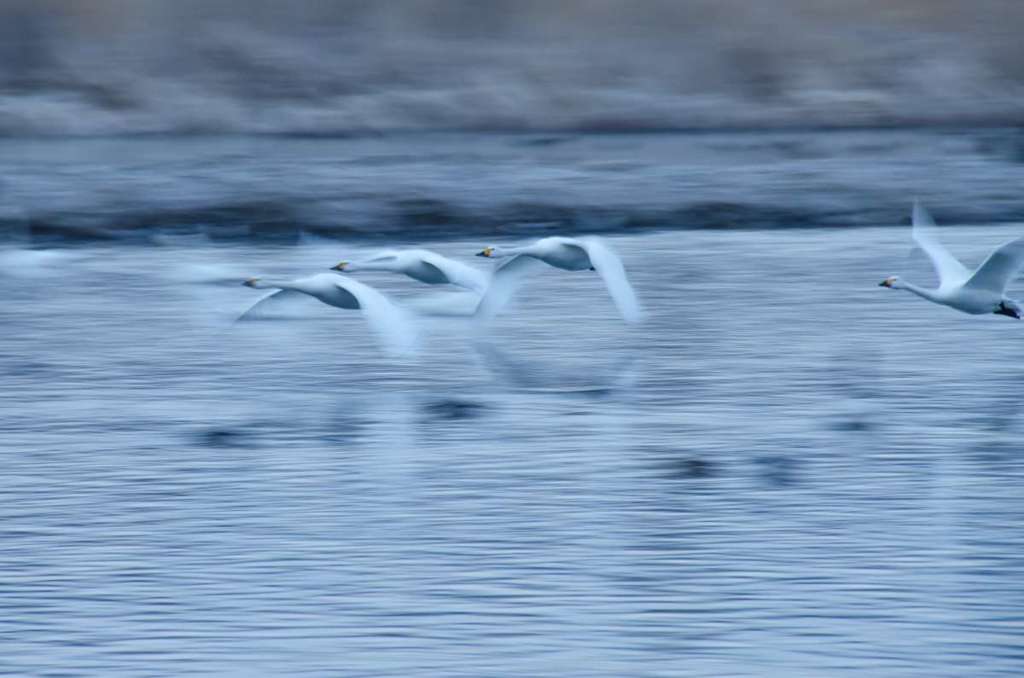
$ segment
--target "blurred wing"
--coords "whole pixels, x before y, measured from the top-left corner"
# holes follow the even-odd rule
[[[940,286],[954,285],[962,283],[970,277],[970,271],[959,262],[937,239],[935,223],[925,208],[915,201],[913,211],[913,219],[912,236],[917,245],[926,253],[931,260],[939,279]]]
[[[409,299],[405,306],[419,316],[436,317],[468,317],[473,316],[481,298],[477,294],[462,290],[445,292],[438,294]]]
[[[543,369],[539,369],[536,362],[514,359],[488,342],[477,341],[473,344],[475,349],[483,360],[485,367],[489,370],[505,384],[521,388],[542,388],[550,385],[550,377]],[[547,375],[548,379],[543,378]]]
[[[299,291],[282,289],[271,293],[263,297],[237,318],[236,322],[240,321],[259,320],[281,314],[296,303],[304,299],[311,299],[307,295]]]
[[[628,280],[625,270],[618,256],[600,240],[596,238],[589,238],[579,240],[586,250],[592,265],[602,278],[614,302],[624,319],[631,323],[639,322],[642,318],[642,312],[634,291]]]
[[[477,307],[475,316],[487,319],[492,318],[504,308],[524,283],[532,271],[544,267],[544,263],[537,259],[524,255],[516,255],[500,266],[492,276],[489,284]]]
[[[1024,265],[1024,236],[1004,244],[991,253],[964,285],[965,289],[986,290],[1004,293],[1009,284]]]
[[[424,262],[439,269],[449,280],[453,284],[476,292],[483,295],[488,287],[489,276],[482,271],[466,264],[432,252],[425,252],[421,255]]]
[[[378,335],[387,350],[395,354],[405,354],[413,351],[417,341],[417,333],[415,325],[408,314],[390,301],[386,296],[369,286],[347,277],[334,276],[336,285],[356,298],[359,303],[360,309],[372,330]]]

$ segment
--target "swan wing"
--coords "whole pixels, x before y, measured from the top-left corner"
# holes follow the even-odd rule
[[[964,289],[993,291],[1001,294],[1005,292],[1011,281],[1024,266],[1024,236],[1004,244],[992,252],[978,268],[964,285]]]
[[[387,264],[398,263],[401,258],[402,252],[398,250],[392,250],[379,250],[368,257],[352,262],[357,265],[366,264]]]
[[[261,298],[239,317],[236,321],[247,321],[264,319],[292,306],[294,302],[310,298],[305,294],[296,290],[281,289],[270,293]]]
[[[436,268],[454,285],[475,291],[479,294],[484,294],[488,285],[488,275],[482,271],[466,264],[429,251],[422,251],[421,260],[426,264]]]
[[[519,254],[513,257],[499,267],[492,277],[476,309],[475,316],[483,318],[492,318],[507,305],[529,276],[531,272],[545,266],[543,262],[531,256]]]
[[[961,284],[970,277],[970,271],[945,248],[937,239],[935,222],[927,211],[919,202],[915,201],[913,209],[912,225],[912,236],[916,244],[928,255],[939,278],[940,287]]]
[[[469,317],[473,316],[480,301],[480,296],[472,292],[460,290],[461,291],[449,291],[437,294],[410,299],[406,307],[418,316],[435,317]]]
[[[396,354],[410,353],[414,348],[417,340],[416,327],[407,313],[396,305],[382,293],[370,286],[350,278],[341,276],[332,276],[334,285],[354,297],[358,301],[360,310],[371,328],[380,338],[387,349]]]
[[[580,239],[580,244],[586,251],[592,265],[603,280],[618,310],[626,321],[632,323],[639,322],[642,318],[642,312],[637,297],[628,279],[620,258],[601,240],[597,238]]]

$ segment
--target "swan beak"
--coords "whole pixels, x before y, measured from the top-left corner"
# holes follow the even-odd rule
[[[258,280],[258,278],[249,278],[242,283],[242,285],[249,287],[253,287],[254,285]]]
[[[342,261],[330,269],[333,270],[340,271],[344,271],[349,265],[349,261]]]
[[[888,278],[879,283],[879,286],[884,287],[892,287],[893,282],[892,278]]]
[[[487,257],[492,257],[494,249],[493,247],[485,247],[482,251],[476,254],[476,256]]]

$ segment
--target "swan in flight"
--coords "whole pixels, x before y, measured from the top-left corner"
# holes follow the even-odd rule
[[[477,313],[484,316],[492,315],[509,300],[525,274],[539,262],[569,271],[594,270],[600,275],[620,313],[627,322],[638,322],[643,318],[640,306],[620,259],[602,240],[595,237],[574,238],[548,237],[524,247],[486,247],[476,255],[491,258],[510,258],[495,273],[489,286],[478,307]]]
[[[1020,319],[1024,313],[1020,303],[1005,296],[1006,289],[1011,281],[1024,265],[1024,237],[1007,242],[994,250],[976,270],[971,272],[936,239],[934,222],[928,213],[920,204],[914,202],[912,236],[916,243],[929,257],[941,282],[936,289],[922,288],[893,276],[881,281],[880,286],[896,289],[904,289],[935,303],[947,306],[966,313],[976,315],[994,313]]]
[[[344,309],[360,309],[372,330],[377,333],[389,349],[396,353],[405,353],[413,348],[416,338],[415,329],[404,312],[376,289],[347,277],[326,273],[291,280],[254,278],[244,281],[243,285],[257,289],[273,289],[278,290],[260,299],[239,320],[255,317],[261,307],[274,304],[288,297],[308,295],[328,305]]]
[[[331,269],[348,273],[366,270],[373,271],[388,271],[400,273],[426,284],[451,284],[471,290],[482,295],[488,286],[488,276],[483,272],[466,264],[443,256],[432,251],[419,249],[387,250],[365,260],[353,262],[342,261]]]

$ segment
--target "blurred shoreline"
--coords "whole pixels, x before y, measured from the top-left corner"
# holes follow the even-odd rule
[[[719,229],[835,228],[905,224],[914,198],[925,201],[943,224],[1024,222],[1024,132],[1008,128],[947,128],[600,134],[528,134],[438,133],[377,134],[346,137],[237,135],[105,137],[81,139],[0,139],[0,235],[16,242],[49,243],[100,240],[146,243],[165,235],[202,236],[216,241],[265,240],[279,243],[298,242],[304,233],[333,238],[413,242],[462,238],[524,238],[556,233],[626,233],[656,230]]]

